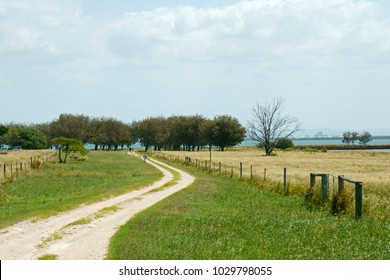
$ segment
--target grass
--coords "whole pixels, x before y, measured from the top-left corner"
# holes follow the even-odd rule
[[[54,254],[46,254],[48,255],[44,255],[38,258],[38,260],[57,260],[58,258],[58,256]]]
[[[108,259],[144,260],[151,259],[203,259],[223,260],[236,259],[335,259],[339,260],[352,259],[390,259],[390,225],[388,221],[374,219],[366,217],[358,221],[344,215],[333,216],[328,211],[314,207],[310,212],[305,205],[301,196],[285,196],[265,190],[247,181],[231,180],[227,177],[205,172],[176,163],[178,167],[185,170],[196,177],[196,181],[189,187],[173,195],[139,214],[119,229],[111,241]]]
[[[49,163],[14,182],[0,188],[0,229],[24,219],[31,218],[38,219],[57,214],[61,211],[69,210],[83,204],[95,202],[112,196],[116,196],[149,184],[162,177],[161,173],[150,165],[145,164],[140,160],[129,156],[124,152],[91,151],[88,156],[88,160],[83,162],[70,160],[65,164],[60,164],[53,162]]]
[[[309,177],[310,173],[327,173],[335,175],[343,175],[349,178],[363,182],[363,190],[364,214],[380,219],[389,219],[390,207],[390,181],[389,177],[390,163],[390,153],[378,152],[354,151],[330,151],[326,153],[320,152],[291,151],[287,152],[281,151],[277,151],[277,155],[269,157],[264,156],[264,152],[253,147],[239,147],[224,152],[212,151],[212,162],[215,162],[217,167],[221,161],[223,173],[227,168],[227,173],[231,173],[231,166],[236,177],[239,176],[239,170],[240,162],[243,162],[243,176],[250,177],[250,167],[252,164],[252,169],[253,177],[262,181],[266,172],[266,179],[272,182],[264,186],[273,191],[278,184],[283,189],[283,168],[287,167],[287,181],[290,193],[303,196],[306,190],[309,186]],[[192,157],[192,164],[197,160],[203,164],[205,160],[209,160],[210,155],[209,151],[191,152],[161,152],[166,155],[179,156],[182,160],[186,156]],[[345,187],[348,192],[353,193],[354,185],[346,183]]]

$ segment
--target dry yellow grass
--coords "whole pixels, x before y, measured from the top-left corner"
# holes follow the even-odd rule
[[[231,149],[224,152],[212,151],[212,169],[214,169],[214,162],[218,171],[219,161],[222,165],[222,171],[225,171],[226,164],[229,173],[233,166],[235,175],[239,174],[240,161],[243,165],[243,176],[250,177],[250,167],[252,164],[253,176],[263,179],[264,175],[264,170],[266,167],[266,175],[268,180],[276,182],[283,182],[283,170],[287,167],[287,180],[289,185],[293,188],[300,188],[301,194],[309,185],[309,177],[310,173],[326,173],[336,175],[343,175],[351,179],[363,182],[364,202],[365,211],[376,212],[375,216],[389,216],[390,210],[390,153],[382,152],[350,151],[309,152],[299,151],[278,151],[276,156],[266,157],[263,151],[249,147]],[[191,157],[193,163],[196,159],[200,162],[209,161],[210,157],[209,151],[205,150],[204,151],[194,152],[175,151],[162,153],[179,156],[183,159],[186,156]],[[351,191],[355,186],[346,184]]]
[[[16,151],[6,151],[6,153],[0,153],[0,183],[4,178],[4,165],[6,165],[7,176],[10,176],[10,166],[12,165],[14,171],[20,168],[20,163],[22,163],[22,168],[25,169],[30,170],[31,157],[34,160],[40,160],[41,162],[45,160],[50,156],[52,156],[55,151],[51,150],[20,150]]]

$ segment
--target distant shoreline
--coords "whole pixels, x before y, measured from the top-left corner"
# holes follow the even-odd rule
[[[308,141],[327,140],[338,140],[342,141],[343,137],[339,136],[341,137],[299,137],[291,138],[294,142],[294,140],[301,141],[299,140]],[[372,136],[372,139],[390,139],[390,136]]]
[[[308,147],[310,148],[319,149],[319,150],[325,147],[328,150],[390,150],[390,144],[385,144],[387,145],[297,145],[293,147],[296,149],[300,149],[302,150]]]

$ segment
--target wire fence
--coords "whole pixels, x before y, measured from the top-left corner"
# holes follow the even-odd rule
[[[24,174],[31,172],[31,170],[36,169],[50,161],[55,157],[57,152],[53,152],[45,155],[38,156],[34,156],[24,160],[18,160],[11,163],[1,163],[1,175],[0,180],[12,179],[16,178],[17,179]]]
[[[221,162],[213,162],[204,159],[202,160],[186,156],[181,156],[158,152],[154,152],[154,155],[172,161],[180,162],[213,173],[223,174],[231,178],[258,181],[269,181],[273,183],[277,182],[277,189],[284,194],[294,194],[305,195],[305,200],[308,196],[307,193],[311,193],[316,185],[315,177],[321,177],[321,188],[319,202],[322,206],[329,207],[333,213],[346,212],[346,209],[349,208],[349,203],[347,200],[354,200],[355,204],[354,211],[356,219],[362,218],[363,209],[362,182],[349,179],[343,176],[337,176],[330,174],[322,174],[310,173],[310,185],[308,189],[306,184],[291,188],[288,176],[287,168],[281,168],[283,172],[278,172],[279,176],[275,176],[275,172],[273,172],[273,177],[269,176],[270,171],[266,168],[259,169],[258,165],[254,171],[254,165],[247,164],[244,166],[242,162],[234,166],[224,164]],[[355,193],[351,195],[351,188],[344,189],[345,183],[353,184],[355,187]],[[350,196],[346,200],[345,196]]]

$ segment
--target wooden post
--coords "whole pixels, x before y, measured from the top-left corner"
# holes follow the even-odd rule
[[[240,162],[240,178],[242,178],[242,162]]]
[[[287,172],[285,167],[284,169],[284,191],[285,195],[287,191]]]
[[[221,162],[219,162],[219,174],[221,174]]]
[[[343,176],[338,176],[338,192],[339,194],[343,191],[344,187],[344,181]]]
[[[251,164],[250,169],[250,178],[252,181],[253,177],[253,167]]]
[[[362,182],[356,182],[355,185],[355,215],[356,219],[360,219],[362,217],[363,203],[362,204],[363,196],[362,189],[363,185]]]
[[[315,186],[316,178],[315,174],[314,173],[310,173],[310,188],[313,188]]]
[[[323,204],[327,199],[328,195],[328,181],[329,179],[327,174],[323,174],[321,175],[322,177],[322,200]]]
[[[4,174],[4,178],[6,178],[6,164],[4,164],[4,170],[3,168]]]
[[[268,169],[264,168],[264,182],[266,179],[266,174],[267,170]]]

